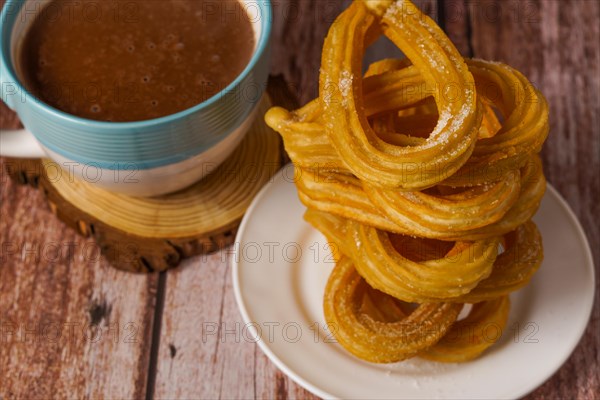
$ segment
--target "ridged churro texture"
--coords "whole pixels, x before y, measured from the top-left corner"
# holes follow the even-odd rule
[[[531,219],[539,207],[546,185],[539,153],[548,133],[548,106],[542,94],[517,70],[496,62],[464,59],[439,27],[409,1],[354,1],[333,23],[323,46],[318,98],[295,111],[274,107],[265,116],[267,123],[282,135],[287,152],[298,170],[296,183],[301,201],[308,207],[305,218],[325,235],[332,244],[337,262],[324,293],[324,315],[339,343],[357,357],[374,362],[394,362],[415,356],[442,362],[463,362],[477,357],[498,339],[507,322],[510,305],[508,294],[526,285],[543,262],[542,237]],[[371,64],[363,76],[362,61],[365,47],[383,33],[408,57],[402,60],[387,59]],[[465,303],[474,304],[466,317],[456,321]],[[491,327],[499,334],[489,335]]]

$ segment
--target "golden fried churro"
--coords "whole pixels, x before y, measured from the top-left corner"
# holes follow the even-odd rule
[[[324,293],[324,316],[340,344],[357,357],[374,362],[396,362],[416,355],[439,362],[461,362],[473,359],[498,340],[506,324],[510,305],[508,294],[525,286],[541,265],[543,254],[541,235],[532,220],[547,186],[538,154],[548,134],[548,106],[542,94],[518,71],[500,63],[462,58],[441,29],[408,0],[356,0],[333,23],[323,46],[318,98],[292,112],[276,106],[265,115],[266,123],[282,135],[285,147],[298,172],[296,184],[301,201],[308,207],[305,218],[325,235],[333,245],[336,264]],[[362,60],[365,47],[383,33],[405,53],[407,59],[385,59],[371,64],[363,77]],[[465,319],[456,320],[465,302],[474,305]]]

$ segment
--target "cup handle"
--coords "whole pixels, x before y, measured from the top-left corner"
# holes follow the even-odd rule
[[[32,133],[23,129],[18,130],[0,130],[0,156],[19,158],[42,158],[47,156],[42,148]]]

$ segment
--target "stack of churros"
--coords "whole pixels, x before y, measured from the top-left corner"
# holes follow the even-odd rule
[[[546,184],[538,154],[548,134],[548,108],[545,99],[521,73],[504,64],[463,58],[440,28],[409,1],[356,0],[333,22],[323,47],[319,97],[293,112],[275,106],[265,115],[268,124],[282,135],[287,151],[298,171],[297,187],[301,201],[308,207],[305,218],[325,235],[333,245],[336,263],[324,293],[324,315],[338,342],[351,353],[364,360],[381,363],[395,362],[415,356],[442,362],[464,362],[478,357],[499,338],[506,325],[510,306],[509,294],[527,284],[543,260],[541,235],[531,219],[540,204]],[[362,64],[364,49],[383,33],[408,57],[402,60],[387,59],[371,64],[363,77]],[[458,319],[465,304],[473,304],[465,318]]]

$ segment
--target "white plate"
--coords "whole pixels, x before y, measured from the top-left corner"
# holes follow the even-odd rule
[[[302,219],[305,208],[299,201],[293,179],[295,170],[289,165],[256,197],[243,220],[237,236],[233,275],[235,295],[245,323],[242,332],[242,340],[257,341],[260,347],[279,368],[296,382],[316,395],[327,398],[428,398],[518,398],[533,390],[550,377],[567,359],[582,336],[591,312],[595,288],[592,256],[582,228],[564,200],[550,185],[534,220],[543,234],[545,259],[540,269],[527,287],[511,295],[512,306],[509,321],[500,341],[476,361],[460,364],[443,364],[414,359],[394,364],[374,364],[361,361],[348,353],[328,336],[322,311],[322,298],[327,278],[333,266],[324,237]]]

